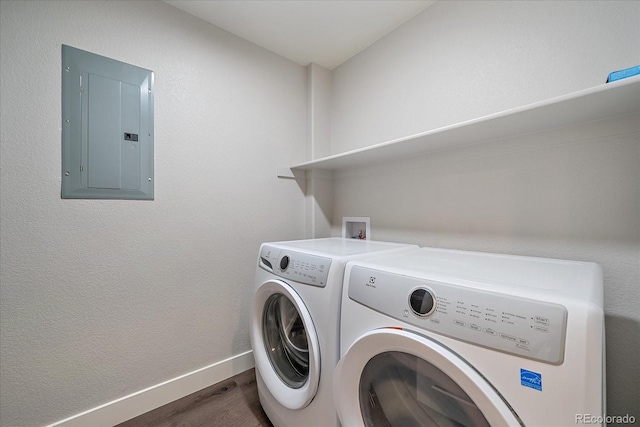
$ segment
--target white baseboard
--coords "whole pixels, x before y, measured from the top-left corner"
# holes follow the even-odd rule
[[[252,351],[243,353],[153,386],[107,403],[52,424],[47,427],[82,427],[86,426],[105,427],[110,427],[123,422],[217,383],[254,367],[254,361]]]

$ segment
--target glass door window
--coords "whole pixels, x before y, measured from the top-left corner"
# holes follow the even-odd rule
[[[372,358],[365,366],[361,376],[359,390],[360,406],[365,426],[423,427],[428,426],[471,426],[484,427],[490,424],[468,395],[446,374],[429,362],[408,353],[393,351],[379,354]]]
[[[294,305],[285,295],[278,293],[269,297],[265,304],[263,320],[263,331],[265,348],[272,366],[282,381],[290,387],[296,389],[302,387],[309,377],[309,348],[306,330],[300,314]]]
[[[334,401],[342,424],[349,427],[390,426],[410,427],[439,426],[523,426],[521,420],[496,389],[478,372],[459,355],[432,338],[406,329],[390,328],[380,328],[366,332],[354,341],[338,363],[334,375]]]
[[[250,334],[257,375],[259,375],[268,391],[280,404],[289,409],[296,410],[306,407],[313,399],[318,389],[320,377],[320,353],[317,334],[309,311],[298,293],[288,284],[279,280],[268,280],[257,287],[253,299],[253,313],[250,326]]]

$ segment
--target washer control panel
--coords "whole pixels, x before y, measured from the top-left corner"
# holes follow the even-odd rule
[[[282,249],[267,245],[263,245],[261,249],[259,263],[260,267],[278,276],[294,281],[314,286],[322,287],[326,286],[331,259],[324,257]]]
[[[379,312],[420,328],[453,338],[497,350],[553,364],[562,364],[564,357],[567,311],[562,305],[472,288],[455,284],[416,278],[362,267],[354,266],[351,271],[348,292],[349,298]]]

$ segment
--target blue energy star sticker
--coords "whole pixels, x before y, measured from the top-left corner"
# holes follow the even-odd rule
[[[520,375],[521,385],[532,388],[539,391],[542,391],[542,374],[531,371],[526,370],[521,368],[520,371]]]

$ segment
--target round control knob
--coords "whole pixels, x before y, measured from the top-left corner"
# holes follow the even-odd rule
[[[285,271],[289,265],[290,259],[291,258],[287,255],[286,255],[282,257],[280,261],[280,267],[281,271]]]
[[[431,291],[425,288],[418,288],[412,292],[409,298],[409,303],[412,310],[415,314],[422,317],[430,315],[434,311],[435,307],[435,299]]]

